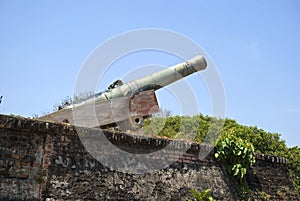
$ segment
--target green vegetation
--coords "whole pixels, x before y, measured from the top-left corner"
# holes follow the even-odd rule
[[[235,120],[229,119],[225,119],[225,120],[199,114],[191,117],[185,116],[155,117],[145,120],[144,131],[145,134],[162,136],[174,139],[180,139],[202,143],[208,143],[216,145],[219,141],[217,142],[218,137],[223,138],[229,134],[233,136],[236,139],[242,139],[244,142],[252,144],[255,152],[278,156],[282,156],[287,158],[289,162],[288,166],[295,185],[300,195],[300,149],[298,146],[289,148],[286,146],[285,141],[280,138],[280,134],[276,133],[267,132],[255,126],[246,126],[238,124]],[[245,173],[241,166],[236,166],[234,171],[237,171],[237,175],[241,176]],[[247,148],[247,152],[249,148]]]
[[[247,141],[237,137],[231,133],[227,133],[224,135],[220,136],[217,143],[215,147],[215,157],[218,161],[222,161],[226,163],[228,167],[227,169],[232,176],[237,179],[242,183],[243,179],[246,174],[248,169],[255,163],[254,151],[254,147],[251,143]]]
[[[174,139],[180,139],[198,142],[199,143],[204,143],[202,142],[213,144],[215,143],[217,138],[221,132],[224,124],[224,120],[202,115],[203,114],[199,114],[192,117],[188,116],[170,116],[165,118],[161,117],[154,117],[150,119],[146,119],[144,123],[144,133],[150,135],[155,135],[162,136]]]
[[[288,148],[287,151],[282,154],[285,157],[289,160],[289,169],[293,180],[297,190],[299,193],[300,195],[300,147],[296,146],[294,147]]]
[[[211,195],[211,191],[212,190],[209,189],[205,190],[199,193],[199,192],[195,190],[191,190],[191,191],[193,198],[194,198],[198,201],[215,201]],[[190,198],[188,201],[192,201]]]
[[[248,140],[244,140],[235,136],[232,130],[229,130],[232,132],[225,132],[219,137],[215,147],[215,152],[214,157],[219,161],[221,161],[227,165],[227,169],[230,175],[239,182],[239,198],[242,200],[248,200],[251,196],[251,192],[249,187],[245,179],[246,174],[255,163],[254,148],[252,144]]]

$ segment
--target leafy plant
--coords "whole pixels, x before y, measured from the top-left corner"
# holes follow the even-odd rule
[[[192,189],[192,190],[189,191],[191,192],[193,197],[198,201],[215,201],[215,200],[211,195],[211,190],[209,189],[203,191],[199,193],[198,191]],[[192,199],[187,200],[190,201],[192,201]]]
[[[215,149],[215,158],[219,161],[225,161],[228,166],[229,173],[235,178],[240,179],[238,180],[242,181],[247,172],[247,169],[254,165],[255,161],[254,153],[254,149],[253,145],[249,142],[245,140],[238,138],[231,133],[232,134],[226,134],[223,136],[221,136],[217,142]]]
[[[289,162],[288,165],[290,172],[292,178],[295,186],[298,192],[299,195],[300,193],[300,157],[300,147],[296,146],[293,147],[289,148],[288,148],[287,152],[285,152],[283,156],[287,158]]]

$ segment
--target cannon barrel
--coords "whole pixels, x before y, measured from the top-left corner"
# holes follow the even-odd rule
[[[207,67],[207,62],[203,56],[198,55],[193,58],[189,60],[184,62],[162,70],[147,76],[129,82],[105,92],[99,93],[98,96],[96,94],[96,100],[110,100],[117,97],[132,96],[140,92],[149,90],[153,89],[156,90],[168,85],[189,75],[198,71],[203,70]]]

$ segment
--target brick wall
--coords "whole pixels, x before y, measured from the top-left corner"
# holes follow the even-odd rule
[[[230,179],[224,167],[214,160],[211,154],[200,155],[210,151],[213,147],[177,141],[171,141],[167,139],[149,138],[131,134],[104,132],[107,139],[116,146],[127,153],[140,154],[151,153],[160,150],[167,145],[171,146],[159,155],[149,155],[152,162],[146,163],[155,169],[157,164],[161,164],[171,161],[176,161],[171,165],[159,170],[146,173],[141,172],[137,174],[123,172],[115,170],[113,166],[105,166],[88,153],[82,142],[88,143],[89,149],[95,149],[102,160],[114,161],[123,171],[138,167],[142,170],[145,166],[144,162],[133,157],[124,156],[120,153],[106,150],[104,146],[99,147],[97,140],[99,136],[99,130],[86,128],[75,128],[66,124],[58,124],[0,115],[0,200],[45,200],[49,201],[60,200],[185,200],[190,197],[189,189],[195,189],[200,191],[210,188],[214,197],[218,200],[236,200],[238,185]],[[289,177],[286,159],[272,156],[257,155],[258,162],[246,179],[258,201],[264,196],[273,200],[299,200]],[[180,151],[186,149],[186,153],[182,155]],[[94,140],[85,142],[85,139],[94,139]],[[77,129],[81,129],[79,134]]]

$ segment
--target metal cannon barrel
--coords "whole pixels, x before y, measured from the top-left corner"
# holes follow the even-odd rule
[[[132,96],[140,92],[149,90],[153,89],[155,90],[159,89],[185,77],[198,71],[203,70],[207,67],[207,62],[203,56],[198,55],[191,59],[182,63],[173,66],[136,80],[131,81],[108,91],[103,92],[96,96],[96,100],[110,100],[117,97]]]

